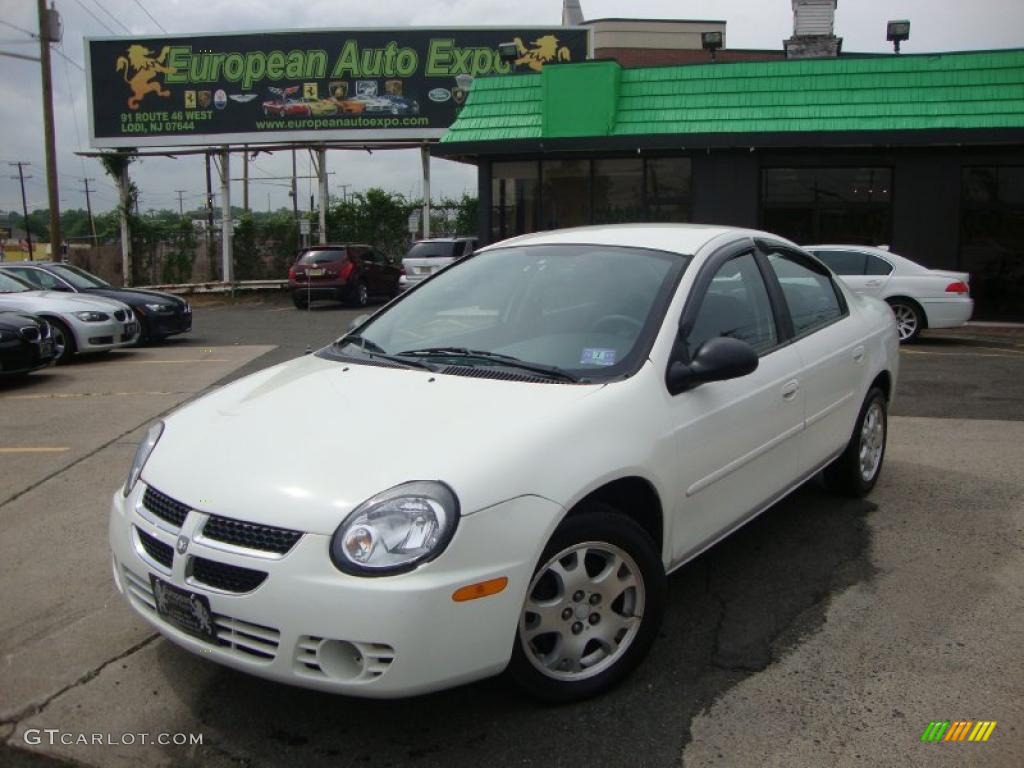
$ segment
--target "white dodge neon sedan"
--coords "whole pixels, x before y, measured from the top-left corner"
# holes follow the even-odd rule
[[[886,415],[897,381],[898,347],[894,318],[885,303],[851,293],[820,262],[789,242],[758,231],[682,225],[633,225],[574,229],[525,236],[491,246],[418,285],[320,352],[260,372],[210,393],[152,426],[134,458],[127,481],[114,495],[110,524],[114,578],[133,608],[169,639],[204,657],[272,680],[363,697],[405,696],[456,685],[504,671],[540,698],[565,701],[592,695],[619,681],[643,658],[655,637],[665,600],[666,576],[823,469],[827,483],[840,492],[863,496],[878,480],[886,444]]]
[[[968,273],[930,269],[882,248],[852,245],[815,245],[804,247],[819,258],[837,274],[854,292],[883,299],[889,304],[897,320],[897,329],[900,341],[905,343],[914,341],[924,329],[954,328],[964,325],[973,314],[974,304],[970,294]]]

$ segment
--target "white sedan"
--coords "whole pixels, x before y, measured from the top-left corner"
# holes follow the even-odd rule
[[[11,310],[31,313],[46,319],[51,327],[57,364],[67,363],[73,355],[104,352],[131,344],[136,341],[139,334],[139,325],[130,307],[120,301],[102,297],[56,291],[42,291],[3,270],[0,274],[0,310]]]
[[[965,324],[973,313],[974,303],[970,295],[968,273],[930,269],[882,248],[850,245],[813,245],[804,247],[823,261],[857,293],[883,299],[890,305],[896,317],[900,342],[910,342],[917,338],[922,330],[959,327]]]
[[[856,295],[798,246],[765,233],[721,227],[632,225],[573,229],[525,236],[487,247],[404,295],[320,352],[259,372],[205,396],[153,425],[137,451],[125,485],[114,494],[109,529],[115,581],[133,609],[171,640],[205,658],[275,681],[365,697],[405,696],[460,684],[506,671],[536,696],[563,701],[594,695],[622,679],[644,657],[658,632],[669,574],[821,471],[835,490],[860,497],[873,489],[884,461],[888,410],[897,382],[898,346],[893,315],[884,303]]]

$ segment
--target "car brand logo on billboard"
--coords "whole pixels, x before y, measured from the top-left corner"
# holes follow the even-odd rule
[[[536,72],[551,63],[583,61],[589,53],[589,30],[582,28],[451,28],[443,29],[284,32],[134,39],[111,38],[86,41],[91,117],[91,144],[95,147],[176,146],[188,144],[256,143],[263,141],[388,138],[425,139],[441,137],[469,97],[474,77]],[[518,57],[503,60],[498,46],[513,40]]]

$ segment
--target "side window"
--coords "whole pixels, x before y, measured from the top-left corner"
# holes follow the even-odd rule
[[[866,275],[881,276],[889,275],[893,270],[892,265],[883,259],[867,253],[867,264],[865,272]]]
[[[839,275],[864,275],[866,254],[848,251],[830,251],[813,251],[814,255],[826,264],[834,272]]]
[[[706,341],[718,337],[731,337],[747,342],[760,354],[777,345],[778,337],[766,288],[752,252],[731,259],[718,269],[703,297],[692,328],[687,337],[688,352],[691,358]]]
[[[29,283],[35,288],[42,290],[60,290],[64,287],[60,280],[50,274],[38,269],[13,269],[12,272],[18,277]]]
[[[371,249],[365,249],[359,252],[359,257],[364,261],[368,263],[381,263],[381,256]]]
[[[795,335],[799,337],[831,323],[845,315],[845,310],[830,276],[810,260],[795,253],[781,250],[775,250],[768,253],[768,260],[779,281],[792,318]]]

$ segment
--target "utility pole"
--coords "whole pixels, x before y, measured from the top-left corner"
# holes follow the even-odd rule
[[[89,219],[90,227],[93,239],[94,247],[99,247],[98,238],[91,207],[91,203],[89,183],[91,181],[96,181],[92,178],[83,178],[84,187],[83,191],[85,195],[87,206],[87,211]]]
[[[249,210],[249,154],[247,150],[243,152],[243,208],[247,213]]]
[[[32,178],[31,176],[25,177],[23,173],[23,166],[31,164],[18,161],[20,162],[10,162],[9,165],[18,167],[18,177],[13,176],[10,178],[19,178],[21,186],[21,193],[23,204],[23,212],[26,237],[29,253],[29,259],[33,261],[33,248],[28,218],[27,203],[24,184],[25,178]]]
[[[342,191],[343,202],[347,202],[348,194],[347,190],[350,188],[351,184],[340,184],[339,186]]]
[[[213,253],[213,198],[210,159],[210,152],[204,153],[206,165],[206,205],[207,217],[206,242],[209,270],[209,279],[211,282],[215,280],[215,261]]]
[[[49,220],[51,251],[51,258],[55,259],[63,243],[60,226],[59,193],[56,160],[50,56],[50,42],[59,42],[60,24],[56,10],[47,11],[45,0],[37,0],[39,31],[44,123],[46,170],[49,204]]]
[[[179,215],[183,218],[183,196],[186,190],[180,190],[175,190],[178,197],[179,205]]]

